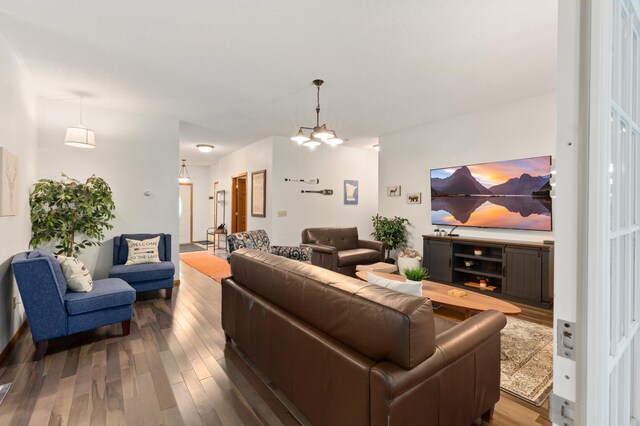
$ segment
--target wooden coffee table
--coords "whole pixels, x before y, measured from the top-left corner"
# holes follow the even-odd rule
[[[449,295],[447,291],[460,288],[423,280],[422,296],[430,298],[433,302],[456,308],[461,308],[465,310],[465,318],[469,318],[474,312],[480,312],[493,309],[501,312],[506,315],[516,315],[522,312],[520,308],[512,304],[500,299],[475,292],[470,290],[466,290],[466,295],[459,297]],[[375,272],[376,276],[402,282],[407,280],[403,277],[398,275]],[[367,282],[367,277],[366,272],[356,272],[357,277]]]

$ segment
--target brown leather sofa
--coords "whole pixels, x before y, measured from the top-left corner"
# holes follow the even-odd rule
[[[430,300],[399,293],[317,267],[256,250],[240,249],[231,255],[231,276],[222,280],[222,324],[228,343],[232,340],[287,398],[315,425],[413,425],[468,426],[479,418],[489,419],[500,396],[500,331],[506,324],[505,316],[496,311],[484,312],[458,323],[434,317]]]
[[[302,231],[302,247],[312,248],[312,255],[311,260],[312,264],[327,269],[346,275],[355,277],[356,266],[376,263],[384,260],[385,252],[385,244],[375,241],[359,240],[357,227],[347,228],[324,228],[307,228]]]

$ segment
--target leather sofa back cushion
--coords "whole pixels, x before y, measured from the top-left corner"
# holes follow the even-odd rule
[[[241,249],[231,254],[231,271],[234,281],[279,306],[286,311],[375,361],[389,360],[406,369],[413,368],[431,355],[435,349],[435,324],[430,300],[396,292],[317,267],[255,250]]]
[[[358,248],[358,232],[356,227],[351,228],[308,228],[303,231],[302,240],[303,243],[312,243],[326,245],[334,247],[339,251],[345,250],[349,250]]]

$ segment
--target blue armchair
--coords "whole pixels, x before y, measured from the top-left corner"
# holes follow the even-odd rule
[[[40,359],[45,355],[49,339],[65,336],[119,322],[122,323],[123,335],[128,335],[133,311],[132,306],[136,297],[135,290],[125,282],[119,279],[94,280],[91,292],[75,292],[67,290],[67,284],[60,265],[52,254],[42,250],[35,250],[30,252],[19,253],[12,259],[12,268],[25,309],[33,340],[36,345],[36,359]]]
[[[119,278],[125,281],[134,288],[137,292],[141,292],[153,290],[166,289],[165,295],[167,299],[171,299],[174,282],[175,265],[171,262],[171,234],[125,234],[114,237],[113,256],[113,266],[109,275],[110,278]],[[144,240],[157,237],[160,236],[160,240],[158,249],[161,262],[157,263],[152,263],[132,265],[125,265],[128,255],[128,246],[127,239],[138,240]]]

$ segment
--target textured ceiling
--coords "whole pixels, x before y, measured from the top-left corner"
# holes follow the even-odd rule
[[[292,135],[300,124],[313,124],[315,95],[312,79],[325,79],[322,94],[322,119],[353,145],[366,145],[376,136],[555,90],[557,19],[557,0],[400,0],[396,1],[332,0],[218,1],[132,0],[0,0],[0,31],[22,59],[39,96],[58,98],[79,92],[87,92],[86,104],[115,109],[173,117],[185,122],[181,132],[187,155],[195,143],[212,143],[218,147],[213,155],[202,157],[201,163],[210,161],[225,152],[271,135]]]

